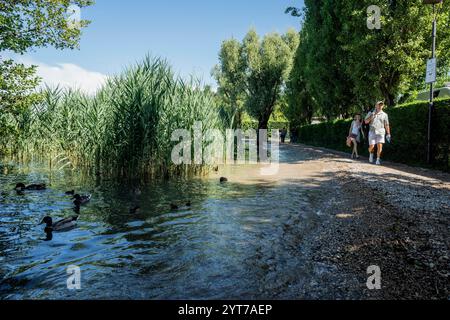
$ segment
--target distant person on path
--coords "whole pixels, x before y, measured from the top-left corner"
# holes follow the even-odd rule
[[[347,139],[347,143],[349,147],[353,147],[353,151],[351,157],[353,159],[358,159],[360,158],[358,152],[358,145],[361,141],[361,134],[364,139],[364,133],[362,129],[363,122],[360,114],[355,114],[353,122],[352,120],[351,126],[349,130],[349,134]]]
[[[287,134],[287,130],[286,128],[282,128],[284,129],[280,130],[281,143],[285,143],[285,141]]]
[[[385,144],[385,138],[389,143],[391,139],[391,134],[388,115],[383,111],[384,106],[384,102],[380,101],[376,105],[374,110],[368,114],[365,119],[365,123],[370,125],[369,136],[369,154],[370,152],[369,162],[372,163],[374,162],[374,149],[377,145],[377,157],[376,164],[381,166],[381,157],[383,149],[383,145]]]

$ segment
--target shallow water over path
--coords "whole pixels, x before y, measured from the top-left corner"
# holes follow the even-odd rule
[[[291,278],[309,272],[295,256],[297,241],[286,242],[284,235],[286,227],[295,227],[299,236],[312,230],[319,217],[317,203],[324,196],[320,184],[329,179],[322,167],[304,154],[297,152],[294,147],[282,148],[280,172],[275,176],[261,176],[258,166],[235,166],[223,168],[220,173],[207,178],[153,183],[138,188],[80,176],[67,172],[52,172],[38,167],[26,168],[16,166],[0,169],[0,298],[7,299],[211,299],[245,299],[270,297],[272,288],[279,290],[289,283]],[[40,220],[47,215],[56,219],[74,215],[71,199],[63,193],[71,189],[92,193],[93,201],[81,209],[77,228],[65,233],[53,233],[53,241],[41,241],[45,236]],[[68,291],[66,269],[70,264],[81,267],[81,290]],[[29,183],[45,181],[50,187],[45,191],[29,191],[21,195],[12,190],[17,181]],[[220,184],[218,180],[221,174],[230,178],[228,183]],[[170,203],[180,204],[179,210],[171,210]],[[142,209],[132,214],[129,209],[137,205]],[[189,207],[184,205],[188,200],[193,204]]]

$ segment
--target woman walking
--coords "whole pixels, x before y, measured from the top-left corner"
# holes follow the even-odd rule
[[[360,114],[356,114],[349,130],[349,134],[347,140],[347,145],[351,148],[353,144],[353,151],[351,157],[353,159],[359,159],[358,149],[358,145],[361,141],[361,135],[364,139],[364,133],[362,129],[362,124],[363,124],[361,115]]]

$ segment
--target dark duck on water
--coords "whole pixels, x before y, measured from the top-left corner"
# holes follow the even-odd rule
[[[171,210],[179,210],[181,208],[189,208],[193,205],[192,204],[190,200],[185,203],[185,206],[180,206],[174,203],[171,203],[170,206]]]
[[[76,207],[87,204],[91,199],[92,196],[90,194],[84,195],[75,194],[73,198],[74,200],[73,202]]]
[[[48,234],[53,231],[57,232],[58,231],[64,231],[69,230],[75,227],[77,223],[78,217],[79,216],[74,216],[63,219],[58,221],[54,223],[53,222],[52,218],[48,216],[46,216],[41,222],[40,224],[46,224],[45,230],[44,231]]]

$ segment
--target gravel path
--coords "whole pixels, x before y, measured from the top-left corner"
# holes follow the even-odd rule
[[[302,237],[296,224],[300,221],[294,216],[286,225],[281,242],[285,246],[278,251],[291,253],[291,267],[283,270],[289,273],[301,269],[310,271],[279,283],[279,288],[269,288],[273,294],[266,296],[284,299],[288,298],[303,299],[450,299],[450,174],[389,163],[379,166],[370,165],[367,160],[351,161],[347,155],[329,150],[299,145],[286,145],[281,148],[282,152],[297,152],[308,156],[308,161],[296,163],[297,171],[313,163],[322,165],[316,175],[321,175],[320,193],[317,197],[315,210],[320,219],[315,222],[315,230]],[[367,269],[372,264],[381,268],[382,290],[369,290],[366,285],[368,276]],[[304,268],[308,263],[311,268]]]

